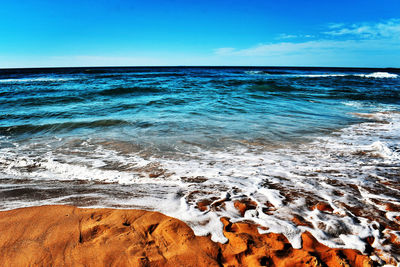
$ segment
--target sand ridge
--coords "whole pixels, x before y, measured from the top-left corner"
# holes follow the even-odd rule
[[[99,209],[86,209],[69,206],[40,206],[0,212],[0,266],[373,266],[373,262],[369,257],[354,250],[329,248],[319,243],[307,232],[302,235],[303,249],[294,249],[282,234],[259,234],[256,225],[245,223],[231,223],[227,218],[223,218],[224,234],[229,240],[226,244],[215,243],[208,237],[195,236],[190,227],[183,222],[156,212],[137,210]]]

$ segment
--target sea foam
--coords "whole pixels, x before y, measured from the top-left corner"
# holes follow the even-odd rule
[[[399,75],[386,72],[373,72],[375,73],[365,74],[361,74],[358,76],[369,78],[398,78],[399,76]]]

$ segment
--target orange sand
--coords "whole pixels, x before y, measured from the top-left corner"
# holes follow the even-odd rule
[[[213,243],[209,237],[195,236],[192,230],[183,222],[156,212],[137,210],[91,209],[82,209],[70,206],[44,206],[0,212],[0,266],[264,266],[372,266],[373,262],[369,258],[354,250],[340,249],[331,249],[319,243],[307,232],[302,235],[303,249],[294,249],[282,234],[259,234],[255,225],[244,223],[231,223],[226,219],[222,219],[225,235],[230,241],[226,244]]]

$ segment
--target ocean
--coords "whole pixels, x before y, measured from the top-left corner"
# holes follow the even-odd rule
[[[154,210],[183,220],[199,235],[211,234],[213,241],[225,242],[220,217],[228,217],[233,222],[246,220],[259,224],[261,232],[283,233],[295,247],[301,247],[300,233],[308,231],[322,243],[331,247],[355,248],[365,252],[369,246],[389,254],[395,253],[384,243],[389,235],[399,236],[400,204],[400,69],[252,67],[133,67],[129,68],[90,68],[0,69],[0,209],[5,210],[36,205],[65,204],[83,207],[106,207]],[[238,201],[248,204],[248,210],[241,214],[235,207]],[[294,223],[293,218],[300,218],[302,225]],[[366,241],[369,236],[375,239],[371,245]],[[319,205],[325,205],[324,209],[314,208]]]

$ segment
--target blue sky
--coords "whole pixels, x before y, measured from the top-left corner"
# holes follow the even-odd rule
[[[54,1],[35,0],[0,0],[0,68],[15,67],[92,66],[204,65],[309,66],[400,67],[400,0],[379,0],[328,1],[314,0],[283,1],[258,0],[204,1],[180,0],[149,1],[63,0]]]

